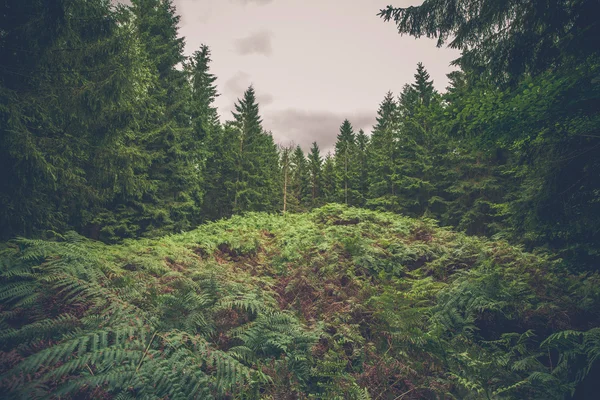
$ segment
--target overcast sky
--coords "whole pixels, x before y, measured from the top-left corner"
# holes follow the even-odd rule
[[[180,16],[180,35],[185,37],[187,54],[192,54],[203,42],[211,48],[212,58],[211,70],[218,77],[217,84],[220,94],[217,103],[222,120],[230,119],[234,103],[252,82],[257,93],[264,129],[271,130],[277,143],[286,144],[293,141],[308,151],[311,141],[317,141],[324,152],[331,149],[344,118],[348,118],[357,131],[362,128],[369,133],[374,124],[377,108],[388,89],[397,95],[404,84],[412,82],[417,62],[422,61],[433,79],[437,89],[443,91],[447,84],[446,74],[452,70],[448,63],[459,56],[457,51],[435,47],[435,41],[398,35],[393,22],[385,22],[375,15],[388,4],[399,6],[419,5],[422,1],[398,0],[173,0]]]

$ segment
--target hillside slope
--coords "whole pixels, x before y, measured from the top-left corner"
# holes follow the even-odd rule
[[[8,398],[56,398],[225,399],[454,399],[561,399],[570,394],[600,353],[600,278],[596,275],[574,276],[561,271],[547,255],[526,253],[503,242],[493,242],[437,228],[433,222],[409,219],[396,215],[330,205],[306,214],[271,215],[251,214],[201,226],[193,231],[156,240],[136,240],[112,247],[71,234],[54,241],[17,240],[8,244],[2,255],[0,293],[0,391]]]

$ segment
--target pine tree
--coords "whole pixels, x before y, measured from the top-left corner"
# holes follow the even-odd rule
[[[211,54],[208,46],[202,44],[200,48],[187,61],[186,68],[192,89],[190,109],[195,140],[201,145],[199,149],[199,163],[197,172],[203,180],[203,188],[205,193],[201,209],[203,219],[214,220],[226,215],[223,207],[226,196],[224,186],[222,181],[225,161],[223,145],[223,135],[219,120],[217,109],[213,103],[219,95],[215,83],[217,78],[210,71]]]
[[[419,103],[418,94],[413,86],[408,84],[405,84],[398,98],[398,109],[399,115],[405,119],[414,117],[417,111],[417,108]]]
[[[431,112],[432,100],[437,94],[431,92],[432,82],[425,79],[428,75],[423,67],[419,64],[413,85],[405,85],[399,99],[398,107],[399,113],[400,132],[397,143],[398,155],[397,153],[398,170],[394,177],[394,184],[398,191],[398,199],[400,210],[405,213],[412,216],[420,216],[429,211],[429,200],[435,192],[435,184],[431,179],[433,173],[432,148]]]
[[[189,229],[200,221],[200,205],[203,197],[202,182],[202,141],[197,137],[191,122],[190,103],[192,95],[186,72],[179,67],[186,61],[183,53],[184,39],[178,36],[178,25],[180,17],[175,14],[175,8],[170,0],[132,0],[132,11],[135,16],[135,22],[149,59],[153,64],[157,78],[156,84],[151,92],[153,103],[149,108],[144,130],[148,133],[146,137],[146,148],[153,160],[148,172],[154,186],[137,207],[140,211],[141,226],[145,236]]]
[[[411,86],[417,94],[418,100],[418,104],[428,107],[434,94],[434,89],[433,82],[430,78],[430,76],[421,62],[417,63],[417,71],[415,75],[414,74],[415,82]]]
[[[117,196],[137,196],[149,183],[142,172],[147,165],[145,155],[131,139],[143,115],[152,78],[139,38],[135,34],[125,8],[112,9],[105,1],[38,2],[34,1],[23,2],[8,0],[0,12],[0,60],[0,171],[2,183],[0,190],[0,236],[5,238],[17,235],[34,236],[46,230],[63,231],[71,228],[97,238],[100,230],[92,221]]]
[[[214,183],[214,189],[211,193],[211,197],[215,199],[215,203],[206,204],[206,210],[210,219],[217,219],[233,215],[237,189],[238,189],[238,171],[240,160],[240,131],[234,121],[227,121],[224,124],[218,141],[215,141],[215,157],[214,161],[208,164],[210,170],[218,174],[210,177],[210,182]]]
[[[290,183],[292,175],[291,171],[292,167],[291,160],[292,146],[287,146],[280,149],[281,164],[282,178],[282,186],[283,206],[282,210],[285,214],[288,210],[288,200],[290,189]]]
[[[353,172],[355,172],[352,165],[356,147],[355,136],[351,123],[346,118],[340,128],[335,147],[335,164],[340,185],[338,199],[347,204],[354,204],[354,198],[353,194],[355,179]]]
[[[328,153],[325,158],[323,162],[322,173],[322,198],[324,203],[338,202],[339,184],[336,168],[334,156]]]
[[[209,47],[205,45],[201,45],[200,50],[195,51],[186,64],[186,69],[191,85],[192,92],[191,99],[191,111],[194,129],[196,136],[204,143],[213,131],[218,131],[220,124],[217,109],[214,104],[215,100],[219,95],[215,83],[217,77],[210,72],[211,53]]]
[[[235,104],[234,119],[233,125],[237,131],[235,148],[234,152],[236,161],[235,170],[233,212],[252,211],[275,211],[279,203],[278,189],[279,185],[279,155],[271,134],[265,133],[262,127],[262,120],[259,115],[259,106],[256,100],[255,89],[251,86],[244,92],[244,97]]]
[[[313,142],[312,145],[311,150],[308,156],[308,165],[310,177],[310,207],[316,207],[321,204],[322,188],[322,172],[323,162],[317,142]]]
[[[369,199],[368,204],[374,207],[395,211],[395,202],[396,190],[395,181],[398,167],[397,156],[397,139],[399,134],[398,105],[392,93],[388,91],[380,105],[377,113],[376,124],[373,128],[368,154],[369,188],[368,195]]]
[[[295,211],[307,211],[310,197],[310,186],[309,167],[303,151],[298,144],[291,155],[292,171],[292,185],[291,187],[294,198],[294,202],[296,209]]]
[[[436,218],[441,225],[452,226],[469,234],[490,236],[506,229],[504,218],[500,211],[503,207],[504,196],[509,196],[515,185],[508,176],[502,172],[507,161],[508,153],[499,148],[489,151],[484,148],[478,148],[471,140],[464,140],[455,133],[456,125],[447,116],[450,110],[462,109],[461,97],[471,90],[470,83],[463,71],[454,71],[448,75],[450,84],[444,97],[444,103],[448,106],[435,110],[438,120],[443,121],[441,125],[437,126],[433,137],[432,160],[434,164],[433,179],[436,193],[430,200],[430,204]]]
[[[356,153],[354,165],[355,175],[357,179],[356,188],[356,205],[360,206],[364,206],[367,200],[369,184],[368,162],[368,151],[370,143],[369,138],[361,128],[356,136]]]

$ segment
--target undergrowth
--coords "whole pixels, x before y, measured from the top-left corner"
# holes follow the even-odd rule
[[[5,244],[0,260],[0,391],[5,398],[128,399],[562,399],[569,396],[600,357],[600,278],[596,275],[571,275],[546,253],[529,254],[504,242],[488,241],[438,228],[432,220],[415,220],[392,214],[329,205],[306,214],[271,215],[254,213],[204,225],[191,232],[155,240],[137,240],[110,247],[70,233],[53,241],[18,239]]]

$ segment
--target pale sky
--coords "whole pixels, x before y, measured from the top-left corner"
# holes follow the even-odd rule
[[[222,121],[230,119],[234,102],[243,95],[244,90],[252,83],[257,93],[264,128],[272,132],[276,142],[283,144],[293,142],[308,150],[312,141],[317,141],[324,153],[333,147],[341,124],[345,118],[349,119],[356,131],[361,128],[369,133],[375,122],[376,112],[386,92],[391,91],[397,96],[405,83],[412,83],[417,62],[423,62],[438,90],[443,91],[447,84],[446,74],[453,69],[448,63],[459,56],[458,51],[445,48],[436,48],[434,40],[399,35],[393,22],[385,22],[375,14],[389,4],[405,7],[419,4],[423,1],[397,0],[174,0],[180,18],[180,35],[185,37],[187,54],[192,54],[203,42],[211,48],[212,56],[211,70],[217,77],[217,87],[221,95],[216,101]]]

